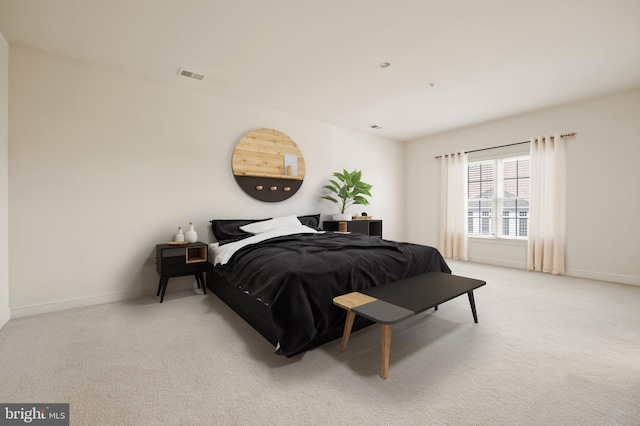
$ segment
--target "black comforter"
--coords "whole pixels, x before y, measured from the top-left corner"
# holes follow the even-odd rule
[[[274,238],[245,247],[236,252],[226,265],[214,267],[214,271],[225,277],[228,282],[268,305],[271,311],[279,343],[278,353],[286,355],[293,354],[315,337],[330,329],[344,324],[345,311],[333,305],[332,300],[335,296],[384,284],[429,271],[451,272],[446,262],[435,248],[415,244],[395,242],[357,234],[322,233],[318,234],[300,234]]]

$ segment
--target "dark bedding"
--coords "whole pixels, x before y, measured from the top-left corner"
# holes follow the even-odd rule
[[[279,346],[276,353],[287,355],[293,354],[318,335],[344,323],[345,311],[333,305],[332,300],[335,296],[384,284],[429,271],[451,272],[445,261],[435,248],[413,244],[395,242],[358,234],[320,233],[316,234],[299,234],[274,238],[239,249],[226,265],[214,267],[213,271],[223,276],[230,283],[269,306],[278,338]]]

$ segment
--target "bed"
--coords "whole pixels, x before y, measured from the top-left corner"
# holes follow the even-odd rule
[[[346,313],[331,302],[335,296],[392,282],[429,271],[452,272],[436,248],[416,244],[396,242],[364,235],[322,231],[319,226],[320,215],[290,216],[262,220],[211,220],[212,231],[218,241],[209,246],[209,261],[207,276],[207,287],[275,346],[275,353],[290,357],[341,336]],[[354,331],[372,323],[360,317],[354,326]]]

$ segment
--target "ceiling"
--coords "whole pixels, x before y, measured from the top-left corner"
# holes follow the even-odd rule
[[[328,123],[403,140],[640,86],[640,0],[213,0],[0,0],[0,31],[10,44],[27,47],[177,85],[182,85],[216,95]],[[199,81],[176,75],[180,67],[205,75],[205,80]],[[380,68],[381,62],[390,62],[390,67]]]

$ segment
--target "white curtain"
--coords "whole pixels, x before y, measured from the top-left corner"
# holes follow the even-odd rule
[[[565,153],[564,142],[560,134],[555,134],[552,140],[551,136],[531,138],[531,183],[530,206],[530,219],[528,241],[528,270],[535,271],[550,272],[554,274],[564,274],[565,226]]]
[[[467,156],[465,152],[441,156],[441,216],[440,239],[440,251],[444,257],[453,259],[468,260],[468,251],[466,213],[468,209],[467,202]]]

